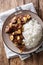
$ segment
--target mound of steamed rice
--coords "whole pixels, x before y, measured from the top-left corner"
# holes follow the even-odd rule
[[[40,23],[39,25],[39,22],[37,20],[33,19],[31,20],[25,24],[23,25],[24,31],[22,33],[24,37],[24,39],[23,40],[26,47],[27,49],[28,47],[28,49],[36,46],[36,44],[37,46],[42,36],[42,28]]]

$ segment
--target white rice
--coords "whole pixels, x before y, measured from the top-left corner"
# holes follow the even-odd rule
[[[42,36],[42,28],[40,23],[39,25],[39,22],[37,20],[33,19],[31,20],[25,24],[23,26],[24,30],[22,34],[23,34],[24,38],[23,40],[25,43],[26,48],[28,48],[28,49],[36,46],[40,40]]]

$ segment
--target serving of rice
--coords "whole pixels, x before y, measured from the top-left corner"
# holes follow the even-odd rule
[[[28,48],[28,49],[36,46],[40,40],[42,36],[42,28],[40,23],[39,25],[39,22],[35,19],[34,19],[30,20],[30,21],[23,25],[24,31],[22,33],[24,37],[23,41],[24,41],[26,48]]]

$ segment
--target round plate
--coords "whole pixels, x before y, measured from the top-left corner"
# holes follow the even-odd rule
[[[16,47],[13,43],[12,41],[11,43],[11,39],[10,41],[9,37],[7,33],[5,33],[5,30],[6,24],[7,26],[10,21],[9,20],[13,18],[15,16],[19,16],[24,14],[28,14],[31,15],[32,18],[37,19],[38,22],[39,20],[39,22],[42,26],[43,28],[43,22],[42,21],[38,16],[38,15],[28,10],[21,10],[16,12],[15,12],[9,16],[8,17],[5,21],[2,28],[2,37],[4,42],[8,48],[14,52],[19,53],[17,54],[24,54],[31,53],[35,51],[40,47],[43,40],[41,40],[41,41],[36,47],[32,48],[27,51],[24,52],[24,51],[21,53],[19,49],[19,48]]]

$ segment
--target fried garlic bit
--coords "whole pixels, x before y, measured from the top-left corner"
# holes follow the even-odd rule
[[[18,29],[17,33],[20,34],[21,34],[21,29]]]
[[[5,30],[6,34],[9,30],[9,26],[6,26]]]
[[[17,29],[19,30],[15,31],[15,34],[21,34],[21,29]]]
[[[12,27],[12,23],[9,23],[9,27]]]
[[[17,36],[17,40],[20,40],[20,36]]]
[[[15,24],[16,22],[17,17],[15,16],[10,20],[12,24]]]
[[[14,32],[11,34],[14,35],[16,33]]]
[[[27,20],[28,20],[32,17],[29,15],[27,15],[23,17],[23,20],[26,24]]]
[[[20,18],[18,18],[17,21],[18,24],[22,23],[21,22]]]
[[[15,17],[14,15],[13,20],[16,20],[16,16]]]
[[[27,20],[27,17],[25,16],[24,15],[23,20],[26,24]]]
[[[27,15],[27,19],[30,19],[32,17],[29,15]]]
[[[10,40],[13,41],[14,37],[13,35],[10,35]]]

